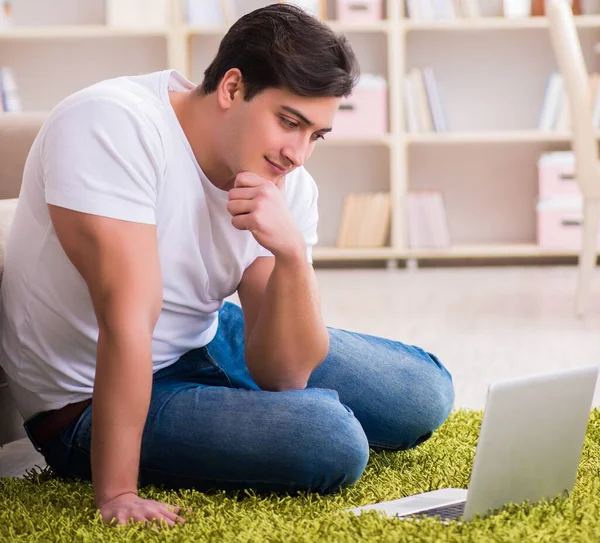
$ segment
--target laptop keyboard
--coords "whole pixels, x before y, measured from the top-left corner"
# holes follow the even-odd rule
[[[464,512],[466,501],[464,501],[455,504],[444,506],[434,508],[422,511],[412,515],[423,515],[428,517],[432,517],[439,516],[444,519],[456,519],[462,516]]]

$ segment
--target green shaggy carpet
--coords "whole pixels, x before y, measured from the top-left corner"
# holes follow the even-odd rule
[[[481,421],[481,412],[457,411],[430,440],[413,451],[373,453],[365,474],[357,484],[331,496],[305,495],[298,497],[258,496],[251,492],[205,494],[188,490],[176,492],[145,488],[143,496],[191,508],[191,512],[185,514],[186,524],[172,529],[146,528],[139,526],[111,527],[104,525],[94,509],[91,485],[79,482],[64,482],[55,478],[49,470],[32,472],[24,479],[5,478],[0,483],[0,541],[19,542],[75,541],[79,542],[156,541],[190,542],[211,541],[259,542],[380,541],[388,542],[423,541],[429,542],[542,541],[557,542],[600,541],[600,411],[593,410],[574,491],[569,498],[558,498],[534,505],[508,505],[497,515],[463,524],[456,522],[445,525],[434,519],[413,522],[383,518],[373,511],[360,517],[344,512],[345,508],[445,487],[467,487]]]

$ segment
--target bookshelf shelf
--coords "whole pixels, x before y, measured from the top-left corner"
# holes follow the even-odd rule
[[[409,134],[404,138],[408,144],[417,145],[442,145],[465,144],[498,144],[521,143],[566,143],[570,141],[571,136],[569,133],[554,131],[522,130],[518,131],[487,131],[432,133]],[[600,132],[596,135],[600,140]]]
[[[0,40],[31,40],[64,39],[106,38],[127,37],[166,37],[169,31],[164,28],[157,29],[141,28],[120,28],[110,27],[106,25],[83,25],[49,26],[16,27],[0,30]]]
[[[313,252],[314,261],[338,261],[361,260],[389,260],[400,259],[404,256],[402,252],[389,247],[375,248],[348,248],[324,247],[316,247]]]
[[[389,134],[380,136],[357,138],[359,137],[346,137],[331,136],[327,137],[322,141],[317,144],[321,146],[336,146],[340,147],[349,146],[372,146],[376,145],[383,146],[391,146],[393,141],[393,136]]]
[[[542,152],[570,149],[570,133],[563,131],[539,131],[536,127],[549,74],[556,67],[545,16],[511,20],[499,16],[501,1],[480,2],[481,17],[448,21],[417,21],[407,18],[405,0],[383,0],[386,19],[375,23],[352,24],[336,20],[326,21],[335,32],[346,33],[359,58],[362,72],[384,75],[388,85],[388,133],[375,137],[342,138],[334,133],[319,143],[308,167],[320,186],[321,203],[320,244],[313,253],[316,261],[352,261],[555,258],[575,256],[575,252],[541,250],[535,243],[536,162]],[[25,110],[47,111],[63,97],[97,80],[118,75],[174,68],[198,83],[228,26],[191,26],[185,19],[181,0],[170,0],[170,23],[163,28],[119,28],[107,26],[103,0],[53,0],[52,8],[42,8],[38,0],[20,0],[16,27],[0,30],[0,66],[13,66]],[[390,191],[392,205],[390,242],[388,247],[339,249],[335,245],[343,199],[350,192]],[[451,132],[410,133],[406,130],[404,75],[413,67],[431,66],[439,83],[442,100],[452,121]],[[409,190],[431,190],[443,191],[453,246],[447,249],[409,249],[406,210]],[[600,71],[600,58],[595,47],[600,38],[600,14],[576,16],[577,28],[591,30],[580,32],[588,71]],[[274,0],[234,0],[240,15]],[[332,15],[336,0],[325,0]],[[71,68],[55,77],[63,65]],[[44,80],[44,92],[39,92],[40,80]]]
[[[354,24],[344,23],[337,21],[327,21],[327,23],[335,32],[342,33],[388,33],[391,24],[387,21],[382,21],[360,24]],[[224,35],[227,31],[229,27],[219,26],[188,26],[184,25],[184,31],[189,36],[214,35]]]
[[[521,243],[513,244],[473,244],[457,245],[442,249],[414,249],[398,250],[390,247],[376,248],[354,248],[318,247],[314,249],[313,256],[316,262],[362,260],[406,260],[410,259],[421,260],[440,260],[473,259],[485,260],[498,259],[556,258],[576,257],[578,252],[570,250],[541,248],[535,244]]]
[[[335,32],[342,33],[351,33],[355,32],[362,33],[387,33],[390,28],[390,21],[385,20],[375,22],[358,24],[356,23],[346,23],[338,21],[328,21],[327,23]]]
[[[184,33],[187,37],[204,36],[224,36],[228,30],[227,27],[219,26],[185,26],[185,24],[182,28]]]
[[[453,31],[498,30],[539,29],[548,29],[548,21],[546,17],[533,17],[518,19],[509,19],[499,16],[490,16],[471,19],[463,19],[440,21],[413,21],[409,19],[404,19],[402,23],[407,32],[413,32],[424,31],[428,32],[437,31]],[[575,17],[576,26],[579,28],[591,28],[600,26],[600,16],[594,15],[584,15]]]
[[[535,244],[504,244],[458,245],[445,249],[410,249],[406,251],[406,257],[410,258],[427,260],[442,259],[468,259],[521,258],[543,257],[550,258],[572,257],[577,256],[577,252],[572,250],[552,249],[541,248]]]

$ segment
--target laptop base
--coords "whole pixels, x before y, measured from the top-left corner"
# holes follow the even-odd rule
[[[373,510],[382,512],[391,517],[400,518],[419,515],[434,516],[440,515],[442,518],[453,519],[459,518],[463,514],[467,496],[467,489],[447,488],[406,497],[350,509],[348,511],[359,515],[363,512]]]

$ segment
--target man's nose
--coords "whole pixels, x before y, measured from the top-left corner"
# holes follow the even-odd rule
[[[309,142],[303,138],[289,145],[284,148],[282,153],[285,158],[291,163],[294,168],[302,166],[308,157],[309,146]]]

